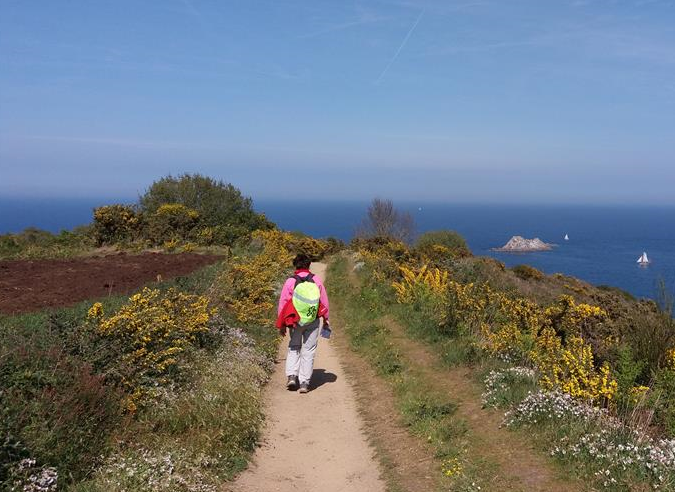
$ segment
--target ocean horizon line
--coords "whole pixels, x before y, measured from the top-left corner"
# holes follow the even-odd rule
[[[531,206],[544,207],[613,208],[646,208],[675,209],[675,203],[621,202],[587,202],[579,201],[575,202],[541,201],[483,200],[470,201],[440,200],[429,199],[417,200],[406,198],[399,199],[385,195],[375,195],[371,198],[351,198],[347,199],[333,198],[308,198],[300,196],[290,198],[268,197],[256,197],[244,194],[244,196],[252,199],[254,207],[258,204],[273,204],[314,203],[323,205],[340,204],[369,205],[374,198],[392,200],[395,205],[406,207],[433,206],[502,206],[525,207]],[[0,195],[0,207],[4,203],[49,201],[60,202],[99,202],[109,204],[119,203],[126,204],[136,204],[141,196],[109,196],[105,195],[77,196]]]

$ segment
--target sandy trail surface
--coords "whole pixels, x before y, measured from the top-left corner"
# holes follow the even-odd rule
[[[284,370],[288,336],[280,348],[277,367],[267,390],[267,424],[263,434],[263,444],[256,452],[252,465],[227,489],[237,492],[308,492],[312,491],[331,492],[385,492],[385,486],[379,475],[379,469],[362,429],[363,422],[357,411],[354,391],[343,371],[337,353],[330,340],[320,338],[314,365],[314,371],[309,394],[286,391],[285,384],[286,378]],[[326,264],[314,263],[311,270],[321,278],[325,280]]]

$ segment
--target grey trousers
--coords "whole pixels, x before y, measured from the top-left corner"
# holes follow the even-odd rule
[[[318,342],[320,319],[318,319],[304,326],[299,326],[290,330],[290,338],[286,362],[286,376],[298,376],[300,383],[309,383],[313,370],[314,359]]]

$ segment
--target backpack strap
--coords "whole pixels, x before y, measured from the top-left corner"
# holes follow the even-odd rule
[[[307,276],[303,277],[299,275],[293,275],[292,279],[295,279],[295,283],[294,288],[299,284],[304,282],[308,282],[316,283],[313,281],[314,275],[315,274],[309,273]]]

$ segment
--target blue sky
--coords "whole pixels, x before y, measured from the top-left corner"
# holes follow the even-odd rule
[[[255,198],[294,199],[301,188],[303,198],[366,199],[376,195],[408,200],[467,202],[505,202],[675,204],[675,3],[667,0],[474,1],[468,0],[297,1],[133,0],[62,2],[0,0],[0,196],[135,196],[157,178],[170,173],[199,172],[230,181]]]

